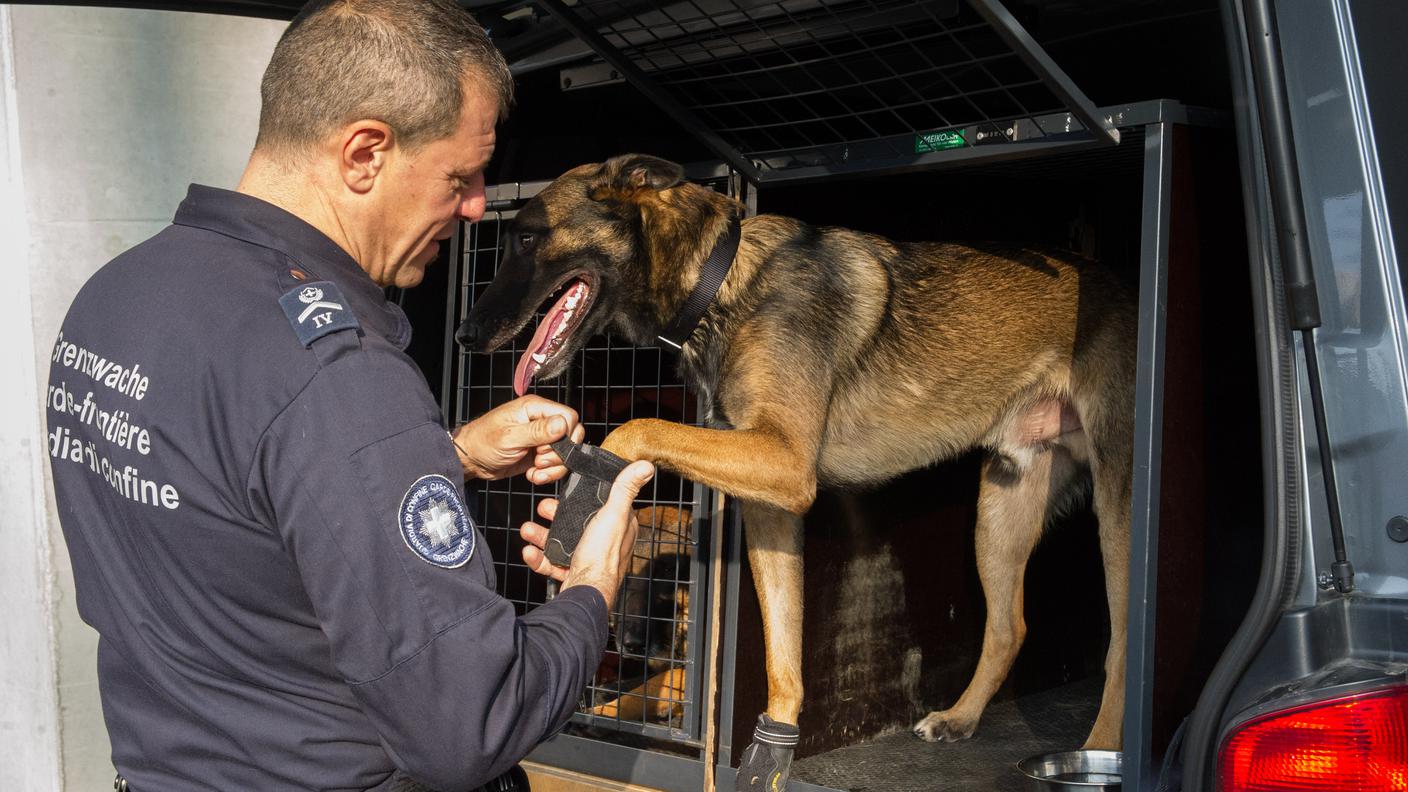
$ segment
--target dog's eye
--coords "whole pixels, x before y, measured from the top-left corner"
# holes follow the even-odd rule
[[[536,240],[536,234],[525,232],[520,232],[517,236],[517,243],[520,250],[526,250],[531,248],[534,244]]]

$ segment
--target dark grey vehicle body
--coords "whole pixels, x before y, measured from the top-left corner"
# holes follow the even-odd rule
[[[1281,68],[1270,80],[1284,80],[1284,113],[1267,104],[1268,79],[1254,72],[1257,3],[1227,0],[1223,7],[1233,83],[1258,336],[1261,389],[1266,538],[1259,591],[1242,627],[1209,680],[1186,730],[1183,789],[1213,789],[1218,749],[1230,730],[1263,713],[1375,687],[1405,683],[1408,655],[1408,527],[1401,524],[1408,507],[1408,313],[1405,309],[1404,274],[1394,244],[1408,227],[1408,158],[1399,146],[1408,118],[1402,99],[1408,64],[1400,49],[1408,12],[1401,4],[1355,0],[1275,3],[1270,11]],[[1314,333],[1347,558],[1354,568],[1352,592],[1335,589],[1329,572],[1334,558],[1329,512],[1302,339],[1293,332],[1283,294],[1282,261],[1296,255],[1309,256],[1322,324]],[[1299,189],[1275,195],[1278,146],[1289,153]],[[1302,235],[1283,233],[1297,222],[1293,212],[1303,213]]]

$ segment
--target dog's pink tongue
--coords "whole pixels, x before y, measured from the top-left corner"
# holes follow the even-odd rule
[[[547,355],[552,340],[566,320],[566,303],[579,291],[585,292],[579,280],[572,287],[567,289],[547,313],[544,319],[537,327],[531,341],[516,366],[513,383],[514,391],[517,396],[524,396],[528,386],[543,363],[533,359],[534,354]]]

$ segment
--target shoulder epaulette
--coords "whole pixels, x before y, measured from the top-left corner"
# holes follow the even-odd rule
[[[329,280],[303,283],[280,297],[280,304],[304,347],[309,347],[317,339],[331,333],[347,329],[360,330],[359,323],[335,284]]]

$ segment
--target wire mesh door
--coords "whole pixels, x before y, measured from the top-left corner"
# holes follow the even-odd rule
[[[696,743],[701,733],[700,690],[708,643],[706,614],[709,516],[715,500],[710,490],[661,470],[636,500],[640,532],[627,578],[613,608],[607,652],[582,698],[575,722],[679,742]],[[586,441],[598,445],[611,430],[633,418],[652,417],[699,426],[696,402],[678,375],[674,350],[634,346],[606,335],[590,339],[564,374],[553,381],[534,383],[533,392],[576,409],[586,430]],[[497,482],[468,482],[465,490],[494,556],[499,591],[522,614],[548,600],[553,592],[545,578],[531,572],[521,561],[522,542],[517,529],[526,520],[542,522],[534,510],[539,499],[556,495],[556,487],[533,487],[520,476]],[[445,406],[457,425],[513,398],[513,368],[525,349],[526,332],[509,347],[484,355],[455,350]],[[479,222],[462,228],[454,312],[461,323],[474,301],[490,283],[499,266],[503,230],[516,213],[516,207],[491,211]]]

